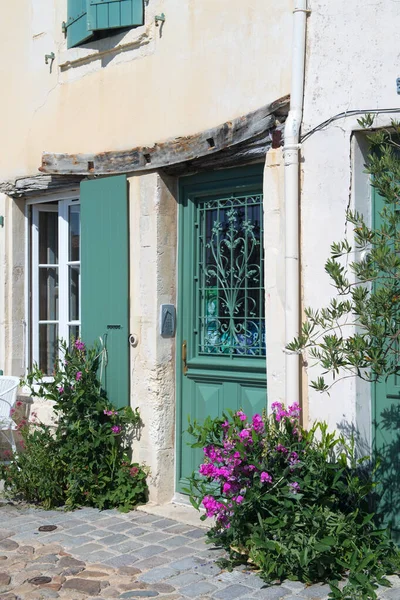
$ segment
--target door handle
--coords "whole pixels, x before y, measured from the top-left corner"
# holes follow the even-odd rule
[[[188,369],[187,362],[187,344],[186,339],[182,344],[182,357],[183,371],[183,375],[186,376],[187,374]]]

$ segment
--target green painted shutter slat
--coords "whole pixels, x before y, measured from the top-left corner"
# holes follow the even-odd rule
[[[66,24],[67,30],[67,47],[70,48],[74,47],[88,40],[92,37],[93,33],[88,26],[87,0],[68,0],[68,16]]]
[[[143,24],[144,14],[143,0],[87,0],[88,20],[90,29],[94,31],[122,27],[129,27]]]
[[[118,407],[129,405],[129,290],[128,279],[129,275],[128,254],[128,204],[126,175],[91,180],[81,182],[81,261],[82,277],[81,306],[82,338],[85,343],[90,344],[105,338],[108,362],[104,371],[102,383],[108,394],[109,399]]]

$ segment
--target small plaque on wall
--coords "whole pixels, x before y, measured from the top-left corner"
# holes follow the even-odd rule
[[[165,338],[169,338],[174,337],[175,333],[176,323],[176,313],[175,306],[171,304],[162,304],[160,307],[160,335]]]

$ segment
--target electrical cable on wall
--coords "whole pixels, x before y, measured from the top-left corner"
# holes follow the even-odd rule
[[[300,141],[303,143],[305,141],[315,133],[322,130],[333,122],[340,119],[352,116],[366,114],[372,114],[376,115],[381,114],[387,114],[400,113],[400,107],[396,108],[378,109],[356,109],[345,111],[331,117],[318,125],[300,137]]]

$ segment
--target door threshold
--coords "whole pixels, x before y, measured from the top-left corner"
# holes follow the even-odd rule
[[[171,502],[162,505],[150,502],[144,505],[138,506],[137,510],[151,515],[158,516],[161,518],[172,519],[178,522],[195,527],[206,529],[208,529],[213,525],[213,521],[211,518],[208,523],[200,520],[201,515],[204,514],[204,510],[197,511],[190,503],[187,497],[186,497],[181,494],[175,494]]]

